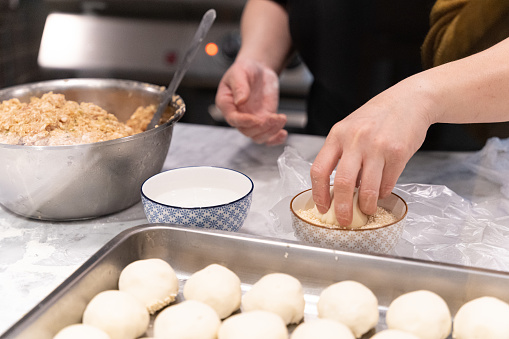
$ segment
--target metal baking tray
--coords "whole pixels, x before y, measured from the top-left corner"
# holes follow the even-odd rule
[[[179,277],[181,290],[187,278],[193,273],[212,263],[225,265],[239,275],[244,292],[263,275],[273,272],[280,272],[292,275],[300,280],[304,288],[306,302],[305,319],[309,320],[317,316],[316,305],[321,291],[332,283],[349,279],[359,281],[371,289],[379,299],[380,320],[375,330],[369,332],[362,338],[370,338],[375,332],[385,328],[385,313],[390,302],[403,293],[421,289],[431,290],[442,296],[448,304],[453,315],[466,302],[477,297],[491,295],[509,302],[509,274],[501,272],[387,256],[350,253],[303,245],[293,242],[228,232],[211,231],[160,224],[135,226],[122,232],[105,245],[38,305],[3,334],[0,338],[27,338],[50,339],[61,329],[67,325],[80,322],[82,314],[88,302],[98,293],[104,290],[117,288],[117,281],[122,269],[132,261],[149,258],[161,258],[170,263]],[[177,302],[183,298],[180,292]],[[150,327],[146,335],[151,334]]]

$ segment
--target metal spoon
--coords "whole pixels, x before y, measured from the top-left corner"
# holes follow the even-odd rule
[[[214,9],[209,9],[204,15],[187,51],[182,61],[178,67],[168,87],[164,92],[160,103],[157,110],[151,120],[146,129],[149,130],[155,127],[159,122],[163,113],[170,102],[176,90],[195,57],[198,48],[211,27],[216,17],[216,13]]]

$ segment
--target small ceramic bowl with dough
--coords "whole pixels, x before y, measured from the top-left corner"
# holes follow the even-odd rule
[[[393,193],[386,198],[378,200],[378,206],[390,212],[395,216],[396,220],[387,224],[367,228],[363,227],[352,229],[348,229],[331,226],[327,227],[322,224],[316,223],[307,219],[302,216],[302,211],[310,210],[315,206],[312,196],[312,190],[308,189],[294,196],[290,204],[292,223],[295,237],[299,240],[306,244],[321,247],[353,252],[366,253],[378,253],[385,254],[391,251],[400,239],[405,225],[408,207],[405,201],[399,196]]]
[[[141,187],[141,193],[145,214],[150,223],[166,223],[227,231],[237,231],[241,228],[250,209],[254,185],[251,179],[243,173],[226,168],[207,166],[177,168],[156,174],[145,181]]]

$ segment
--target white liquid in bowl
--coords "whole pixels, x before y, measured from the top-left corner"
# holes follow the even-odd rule
[[[229,203],[242,197],[236,192],[232,190],[220,188],[192,187],[188,188],[176,189],[168,192],[164,192],[154,197],[154,200],[162,204],[180,207],[190,208],[214,206]]]

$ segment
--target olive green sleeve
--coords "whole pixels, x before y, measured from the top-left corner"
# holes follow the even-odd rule
[[[509,1],[505,0],[437,0],[430,13],[430,29],[421,48],[422,63],[425,68],[429,68],[468,56],[481,51],[509,37]]]

